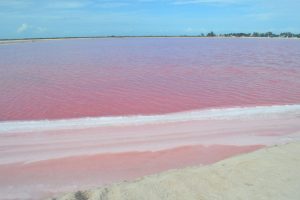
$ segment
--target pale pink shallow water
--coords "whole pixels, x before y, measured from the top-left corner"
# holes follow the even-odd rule
[[[261,108],[261,112],[249,113],[252,108],[246,108],[246,110],[239,110],[239,115],[231,115],[231,111],[221,110],[225,118],[217,118],[170,122],[123,125],[112,125],[89,128],[79,128],[68,130],[55,129],[51,130],[39,130],[8,132],[0,134],[0,199],[40,199],[66,192],[81,189],[97,187],[120,181],[129,180],[170,169],[179,168],[203,164],[210,164],[228,157],[256,150],[264,146],[300,140],[300,106],[295,106],[290,109],[285,108],[280,111],[281,106],[271,110],[265,107]]]
[[[20,199],[39,199],[51,196],[56,196],[60,193],[64,193],[68,191],[73,191],[77,189],[86,189],[90,187],[101,186],[108,183],[117,182],[127,180],[132,180],[147,175],[171,169],[202,164],[209,164],[231,156],[252,151],[263,147],[262,145],[244,146],[231,146],[215,145],[207,147],[198,145],[200,146],[189,146],[173,149],[154,152],[134,152],[110,154],[89,155],[85,156],[70,157],[62,159],[56,159],[31,163],[25,164],[9,164],[0,166],[0,189],[3,199],[15,199],[16,197]]]
[[[122,38],[120,39],[92,39],[51,41],[0,46],[0,121],[15,120],[49,119],[120,115],[145,114],[155,114],[216,107],[285,104],[300,103],[300,40],[252,39],[219,39],[197,38]]]

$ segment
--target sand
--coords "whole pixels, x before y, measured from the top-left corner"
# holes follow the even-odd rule
[[[56,199],[59,200],[93,199],[118,200],[116,199],[129,200],[171,199],[200,200],[218,200],[253,199],[260,200],[264,199],[281,200],[285,199],[294,200],[300,199],[300,141],[288,144],[265,148],[252,153],[234,157],[208,166],[200,167],[195,167],[177,170],[173,170],[159,174],[145,177],[132,182],[124,182],[97,189],[68,194]]]

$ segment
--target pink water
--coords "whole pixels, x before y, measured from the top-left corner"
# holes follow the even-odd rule
[[[0,121],[72,118],[91,116],[108,116],[142,114],[157,114],[215,107],[250,106],[257,105],[300,104],[300,40],[266,39],[220,39],[198,38],[123,38],[121,39],[92,39],[51,41],[5,45],[0,45]]]

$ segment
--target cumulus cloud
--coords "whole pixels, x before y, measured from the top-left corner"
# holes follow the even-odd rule
[[[16,32],[20,34],[25,32],[36,33],[42,33],[47,31],[47,28],[46,27],[38,26],[30,25],[26,23],[21,24],[17,29]]]
[[[26,31],[27,29],[28,31],[29,25],[25,23],[21,24],[17,29],[17,33],[22,33]]]

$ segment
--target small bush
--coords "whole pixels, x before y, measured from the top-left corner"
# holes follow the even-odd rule
[[[88,200],[88,198],[84,195],[85,194],[80,191],[79,191],[75,193],[75,199],[78,200]]]

